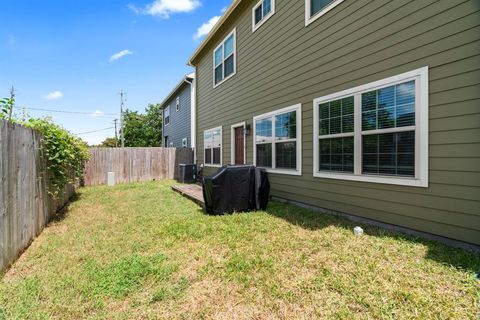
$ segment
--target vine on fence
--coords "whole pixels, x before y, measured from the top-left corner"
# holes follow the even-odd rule
[[[14,101],[11,99],[0,99],[0,117],[36,130],[42,135],[43,149],[47,158],[47,166],[50,183],[49,193],[56,198],[63,190],[65,186],[70,183],[74,183],[82,177],[85,165],[89,158],[89,151],[86,142],[76,137],[60,126],[56,124],[49,118],[31,118],[27,120],[19,120],[11,117],[11,111]]]
[[[10,120],[13,109],[13,108],[15,101],[13,98],[2,98],[4,99],[0,99],[0,118],[8,119]]]

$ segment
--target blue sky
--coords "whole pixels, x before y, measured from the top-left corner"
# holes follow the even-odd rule
[[[126,108],[143,111],[148,103],[161,102],[184,74],[193,70],[185,64],[200,42],[199,35],[205,33],[229,4],[231,0],[85,0],[77,1],[55,0],[0,0],[0,97],[8,97],[10,88],[13,84],[17,91],[17,106],[89,113],[85,115],[47,112],[28,110],[30,116],[51,115],[56,121],[75,134],[111,127],[114,116],[106,115],[119,112],[119,92],[122,88],[127,94]],[[90,143],[95,144],[115,133],[111,130],[80,136]]]

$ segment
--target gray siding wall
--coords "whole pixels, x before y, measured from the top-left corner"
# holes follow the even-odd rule
[[[191,147],[191,84],[184,84],[176,94],[165,104],[170,106],[170,124],[163,127],[163,143],[165,143],[165,136],[168,136],[168,145],[164,145],[164,147],[170,147],[170,143],[173,142],[173,147],[182,148],[182,139],[187,138],[188,147]],[[176,98],[180,96],[180,110],[176,112]]]
[[[347,0],[305,28],[304,1],[276,0],[276,13],[252,35],[251,9],[257,1],[245,1],[236,15],[222,27],[206,49],[197,59],[197,158],[200,164],[203,160],[203,130],[223,125],[223,163],[229,163],[231,148],[230,125],[243,121],[252,124],[254,116],[296,104],[302,103],[302,177],[269,174],[273,195],[292,200],[477,244],[480,242],[480,0],[406,1]],[[429,188],[424,188],[313,178],[313,99],[319,97],[413,70],[429,65],[430,84],[429,89]],[[237,27],[237,74],[216,88],[212,87],[212,49],[235,27]],[[248,164],[253,162],[253,136],[248,136],[247,156]],[[213,172],[215,168],[205,168],[206,175]]]

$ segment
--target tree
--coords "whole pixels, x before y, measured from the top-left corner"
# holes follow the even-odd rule
[[[158,147],[162,146],[162,130],[163,114],[160,108],[160,104],[149,104],[146,110],[146,126],[150,129],[148,137],[148,144],[151,146],[158,146]]]
[[[126,110],[124,114],[125,146],[128,147],[160,147],[162,144],[162,115],[159,104],[149,104],[145,114],[141,114],[137,111]]]
[[[158,147],[162,146],[162,114],[159,104],[149,104],[143,115],[137,111],[132,111],[127,109],[124,113],[124,131],[125,147]],[[100,144],[100,147],[112,147],[121,146],[121,142],[120,139],[112,138],[108,138]]]
[[[118,138],[112,137],[114,138],[108,138],[103,141],[100,145],[100,147],[108,148],[112,148],[120,146],[120,142]]]

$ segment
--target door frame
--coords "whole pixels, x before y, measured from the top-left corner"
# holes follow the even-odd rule
[[[231,164],[235,164],[235,129],[241,127],[243,127],[244,131],[243,130],[244,140],[244,149],[243,147],[244,153],[244,163],[242,164],[246,164],[247,163],[246,158],[247,158],[246,149],[246,139],[245,132],[246,122],[240,122],[242,123],[238,123],[231,126]]]

